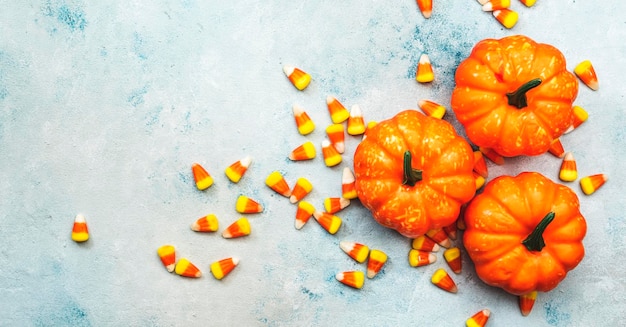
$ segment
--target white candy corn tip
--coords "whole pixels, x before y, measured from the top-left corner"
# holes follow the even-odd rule
[[[74,222],[79,223],[85,223],[86,221],[85,217],[81,214],[77,214],[75,218]]]
[[[246,157],[240,160],[241,165],[244,167],[248,168],[250,165],[252,161],[252,158],[250,156],[246,156]]]
[[[296,220],[294,225],[297,230],[299,230],[306,224],[303,221],[297,220]]]
[[[420,58],[419,59],[419,64],[430,64],[430,62],[429,58],[427,54],[421,54]]]
[[[327,96],[326,101],[327,105],[335,101],[336,99],[335,97],[331,96]]]
[[[430,262],[431,264],[437,261],[437,257],[432,253],[430,253],[428,257],[429,264]]]
[[[290,203],[295,204],[297,201],[298,203],[298,199],[295,195],[291,195],[289,199]]]
[[[237,266],[238,265],[240,261],[238,257],[231,257],[231,258],[233,265]]]
[[[285,75],[289,76],[294,72],[295,68],[294,66],[286,65],[283,68]]]
[[[303,114],[305,112],[304,108],[299,105],[295,104],[293,106],[293,114],[296,116]]]
[[[345,184],[349,184],[355,182],[355,177],[349,167],[344,167],[344,169],[342,175],[342,183]]]
[[[355,244],[355,242],[343,241],[342,240],[339,244],[340,248],[345,252],[348,253],[354,248]]]
[[[351,117],[362,117],[362,113],[361,109],[359,105],[354,105],[351,107],[350,116]]]
[[[321,146],[322,144],[323,149],[324,148],[331,146],[331,144],[329,140],[328,139],[324,139],[326,140],[323,140]]]

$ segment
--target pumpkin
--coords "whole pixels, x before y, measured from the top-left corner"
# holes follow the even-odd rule
[[[387,120],[381,122],[369,129],[366,136],[356,149],[354,157],[355,187],[361,203],[372,212],[374,219],[384,226],[394,229],[406,237],[414,238],[424,234],[430,229],[439,228],[452,224],[458,216],[461,205],[469,201],[475,195],[475,181],[472,173],[473,161],[473,153],[469,144],[457,134],[453,127],[446,121],[426,116],[416,110],[406,110]]]
[[[549,149],[551,143],[564,133],[571,125],[573,117],[572,104],[578,94],[578,82],[573,74],[567,71],[565,58],[559,50],[551,45],[538,43],[525,36],[517,35],[498,39],[485,39],[476,44],[468,58],[460,63],[455,73],[456,84],[451,97],[451,106],[459,122],[464,126],[468,138],[476,145],[493,149],[502,156],[537,155],[544,153]]]
[[[477,275],[487,284],[501,288],[512,294],[521,295],[534,291],[549,291],[556,287],[565,277],[568,271],[576,267],[584,257],[584,250],[582,242],[586,232],[586,222],[579,209],[579,200],[575,193],[567,186],[553,182],[539,173],[531,172],[524,172],[515,177],[501,176],[494,179],[485,186],[484,191],[472,200],[465,211],[466,228],[463,239],[466,250],[474,263]]]

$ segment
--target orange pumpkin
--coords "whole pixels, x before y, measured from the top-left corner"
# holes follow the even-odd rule
[[[567,71],[565,58],[561,52],[551,45],[537,43],[526,36],[516,35],[499,39],[485,39],[476,44],[468,58],[461,62],[455,73],[456,86],[452,94],[451,105],[459,121],[464,125],[468,138],[476,145],[493,149],[502,156],[538,155],[546,152],[552,142],[564,133],[572,123],[573,116],[572,104],[578,94],[578,82],[573,74]]]
[[[568,271],[576,267],[583,258],[584,252],[582,241],[586,232],[586,222],[579,210],[579,200],[575,193],[566,186],[555,183],[538,173],[524,172],[515,177],[501,176],[489,182],[482,193],[472,200],[465,211],[466,228],[463,239],[466,250],[474,263],[477,274],[486,284],[502,288],[508,292],[517,295],[523,295],[535,291],[549,291],[556,287],[565,277]]]
[[[406,237],[414,238],[424,234],[430,229],[439,228],[452,224],[458,216],[461,205],[469,201],[475,195],[475,181],[472,173],[473,161],[473,153],[469,144],[457,134],[453,127],[444,120],[428,117],[414,110],[406,110],[388,120],[380,122],[369,130],[366,137],[356,149],[354,159],[355,184],[358,196],[362,204],[371,211],[375,220],[384,226],[394,229]]]

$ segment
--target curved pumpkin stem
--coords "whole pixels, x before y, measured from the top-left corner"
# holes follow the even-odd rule
[[[413,169],[411,165],[412,163],[412,155],[410,151],[405,151],[404,156],[403,167],[404,179],[402,183],[404,185],[414,186],[418,182],[422,180],[422,171],[417,169]]]
[[[547,227],[553,220],[555,216],[555,212],[550,212],[542,219],[532,232],[522,243],[530,251],[541,251],[545,246],[545,242],[543,237],[543,233]]]
[[[508,99],[508,104],[517,108],[521,109],[527,106],[527,100],[526,93],[530,90],[540,85],[542,82],[541,78],[537,78],[527,82],[518,88],[516,91],[506,94]]]

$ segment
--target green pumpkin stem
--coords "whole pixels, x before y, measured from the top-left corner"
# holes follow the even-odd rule
[[[542,219],[532,232],[522,243],[529,251],[535,251],[540,252],[545,246],[545,242],[543,237],[543,233],[547,227],[553,220],[555,216],[555,212],[550,212]]]
[[[422,180],[422,171],[417,169],[413,169],[411,165],[412,163],[412,156],[410,151],[406,151],[404,154],[403,169],[404,175],[404,179],[402,184],[405,185],[414,186],[418,182]]]
[[[525,108],[528,104],[527,105],[527,100],[526,93],[530,90],[540,85],[542,82],[541,78],[537,78],[527,82],[519,87],[516,91],[506,94],[508,99],[508,104],[515,107],[519,109]]]

